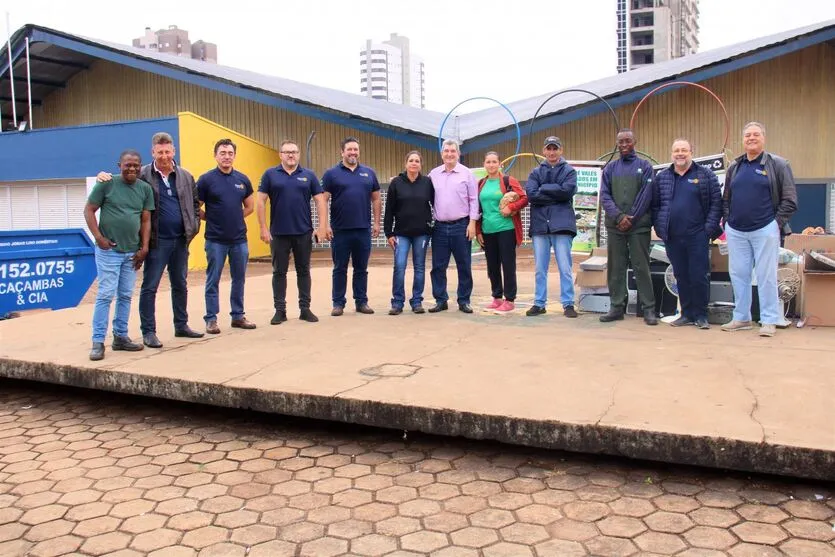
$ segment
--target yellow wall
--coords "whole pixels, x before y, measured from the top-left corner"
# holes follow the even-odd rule
[[[180,144],[179,156],[182,166],[194,174],[195,178],[216,167],[213,150],[217,140],[230,137],[237,147],[237,152],[234,168],[249,177],[256,192],[262,175],[265,170],[280,163],[278,152],[250,138],[189,112],[183,112],[178,115]],[[250,258],[269,255],[269,245],[261,240],[256,214],[255,212],[246,219]],[[207,265],[204,246],[204,236],[205,226],[201,226],[201,233],[195,238],[190,247],[189,269],[205,269]]]

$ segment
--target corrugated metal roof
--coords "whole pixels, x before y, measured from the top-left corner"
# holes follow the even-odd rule
[[[365,96],[236,68],[70,34],[34,25],[27,25],[14,34],[19,40],[31,29],[86,43],[139,59],[180,69],[209,78],[245,88],[253,88],[279,97],[320,107],[325,110],[345,114],[389,127],[404,129],[431,137],[436,136],[444,114],[437,112],[373,99]],[[835,19],[648,66],[568,88],[588,89],[607,99],[651,84],[665,82],[677,77],[686,79],[687,74],[764,49],[792,41],[809,34],[835,27]],[[460,115],[455,124],[460,139],[465,141],[507,127],[510,123],[504,108],[496,107]],[[508,106],[520,123],[530,120],[541,103],[556,91],[509,103]],[[541,115],[551,115],[595,100],[584,93],[570,93],[559,97],[550,102]],[[447,134],[453,129],[451,121],[446,128]],[[8,55],[2,52],[0,59]]]
[[[583,84],[564,88],[579,88],[589,90],[605,98],[656,83],[661,83],[676,78],[686,78],[686,74],[766,48],[796,39],[802,36],[829,28],[835,28],[835,20],[829,20],[812,25],[767,36],[691,55],[638,68],[630,71]],[[461,137],[468,139],[486,134],[509,125],[507,113],[501,107],[491,108],[468,114],[459,119]],[[584,93],[567,93],[554,99],[545,107],[540,115],[554,114],[567,109],[585,104],[596,99]],[[508,106],[519,122],[530,121],[543,101],[559,90],[526,99],[509,103]]]

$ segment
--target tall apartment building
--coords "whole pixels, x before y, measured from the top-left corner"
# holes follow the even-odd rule
[[[146,27],[144,36],[133,40],[133,46],[200,60],[217,63],[217,45],[200,40],[193,43],[189,40],[188,31],[179,28],[175,25],[171,25],[166,29],[152,31],[150,27]]]
[[[425,72],[423,60],[411,52],[408,38],[392,32],[390,39],[379,44],[367,40],[360,54],[361,93],[373,98],[425,109]]]
[[[617,0],[617,72],[621,73],[642,66],[685,56],[698,52],[698,18],[699,14],[698,0]]]

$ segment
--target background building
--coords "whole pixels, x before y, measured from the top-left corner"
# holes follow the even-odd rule
[[[145,27],[145,35],[139,38],[133,39],[132,46],[161,52],[168,53],[199,60],[217,63],[217,45],[200,40],[193,43],[189,40],[188,31],[179,28],[175,25],[171,25],[166,29],[152,31],[150,27]]]
[[[421,58],[411,53],[409,39],[392,32],[389,40],[378,44],[368,40],[360,54],[361,93],[372,98],[421,108],[425,108],[425,79],[424,64]]]
[[[621,73],[642,66],[694,54],[698,51],[698,0],[617,0],[617,45],[618,59],[617,72]]]

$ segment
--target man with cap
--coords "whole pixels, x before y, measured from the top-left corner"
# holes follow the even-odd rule
[[[560,276],[560,300],[565,317],[574,318],[578,315],[574,307],[574,292],[571,251],[573,239],[577,234],[575,213],[573,207],[573,198],[577,190],[576,170],[562,158],[563,150],[561,140],[555,136],[550,136],[545,139],[543,150],[544,161],[530,173],[525,187],[530,205],[530,225],[529,234],[533,241],[535,264],[535,286],[534,305],[526,312],[526,316],[538,316],[546,313],[548,273],[551,251],[554,252]]]
[[[653,168],[647,160],[639,158],[635,152],[636,140],[633,130],[623,128],[617,135],[617,148],[621,157],[608,163],[603,169],[600,193],[601,203],[605,211],[605,224],[607,232],[607,279],[611,305],[609,312],[599,318],[602,323],[623,320],[628,299],[627,284],[627,271],[631,264],[635,276],[641,305],[638,311],[647,325],[658,325],[655,309],[655,300],[650,272],[649,259],[651,235],[650,230],[652,225],[650,208],[653,194]]]

